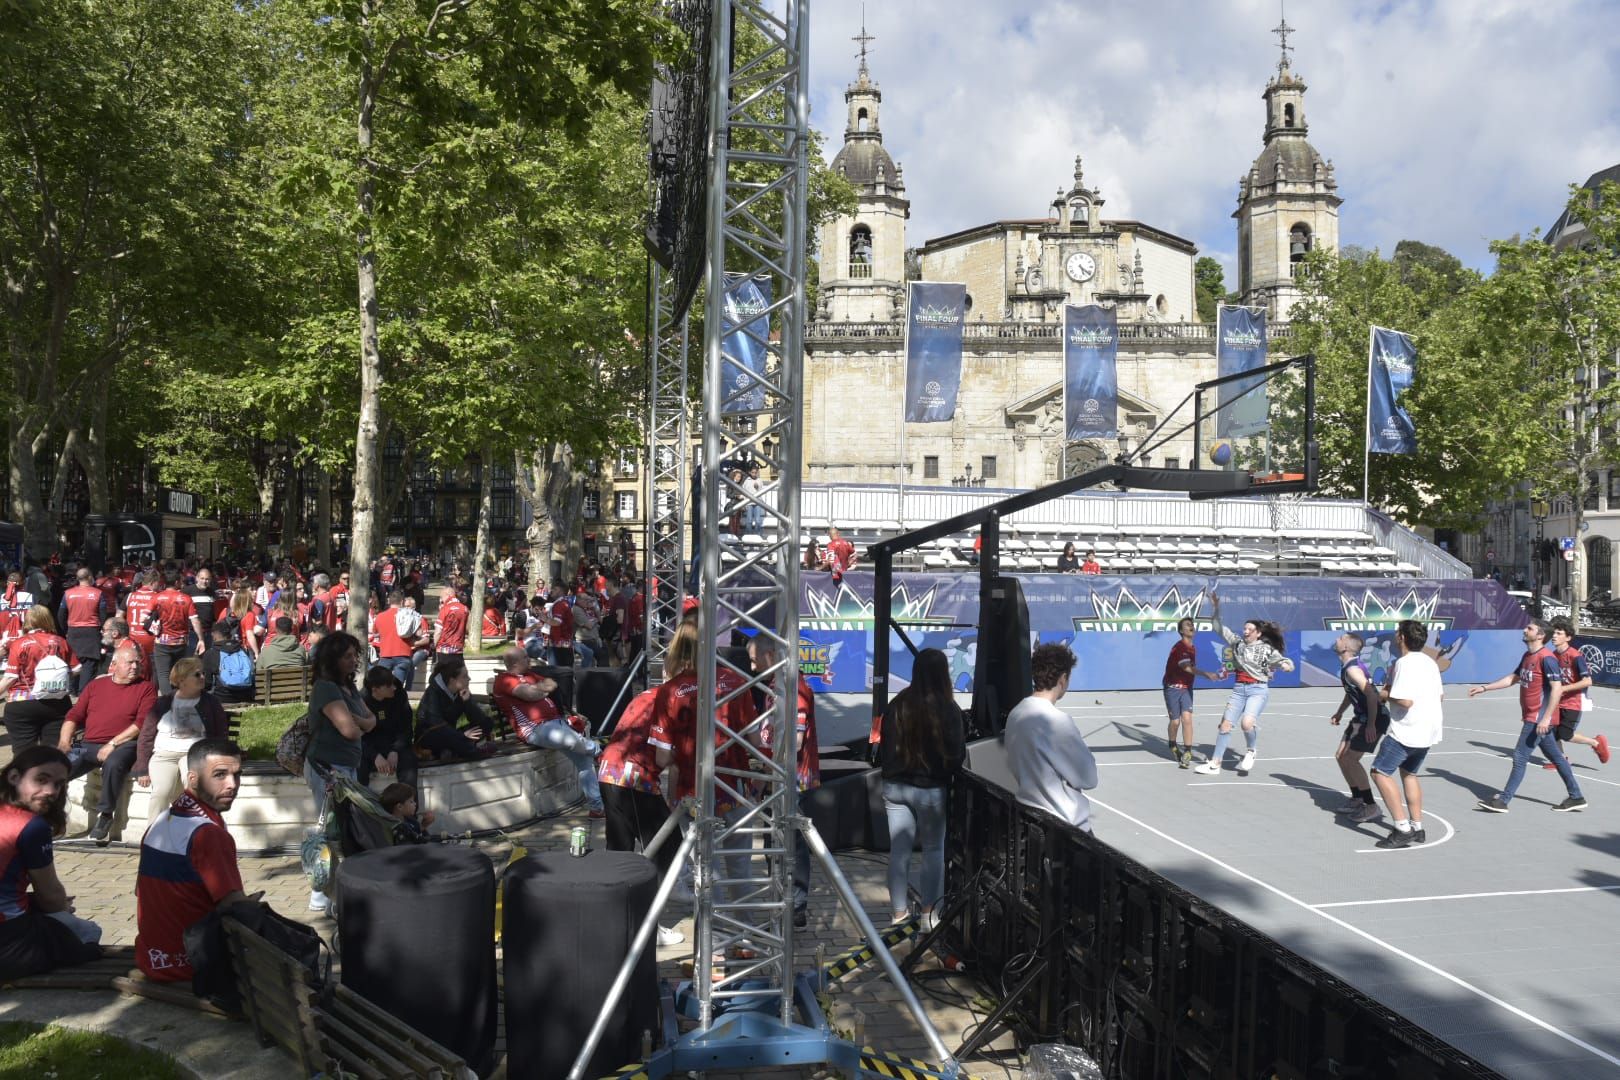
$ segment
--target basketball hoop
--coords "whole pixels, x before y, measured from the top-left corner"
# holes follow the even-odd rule
[[[1307,496],[1306,492],[1283,492],[1263,496],[1268,504],[1270,512],[1272,532],[1277,532],[1298,527],[1300,519],[1300,505]]]

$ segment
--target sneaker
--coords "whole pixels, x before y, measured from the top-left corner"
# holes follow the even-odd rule
[[[1487,799],[1482,799],[1477,802],[1477,808],[1483,810],[1495,813],[1509,813],[1508,803],[1499,795],[1494,795]]]
[[[1352,820],[1357,823],[1368,823],[1379,818],[1381,813],[1376,804],[1368,803],[1363,803],[1353,816]]]
[[[793,925],[795,929],[807,929],[809,920],[807,904],[800,906],[795,906],[793,910]]]
[[[1610,759],[1610,754],[1607,737],[1601,734],[1595,737],[1595,744],[1593,748],[1601,764],[1607,764]]]
[[[919,933],[925,934],[934,930],[938,923],[937,914],[931,910],[920,913],[919,920]]]
[[[1576,812],[1583,811],[1587,806],[1587,801],[1582,797],[1570,797],[1551,808],[1555,812]]]
[[[1334,813],[1341,814],[1351,814],[1358,813],[1366,804],[1358,797],[1352,796],[1348,801],[1336,809]]]
[[[1238,766],[1238,772],[1248,772],[1252,770],[1256,759],[1256,755],[1253,749],[1245,752]]]
[[[102,812],[97,818],[88,836],[99,847],[107,847],[110,843],[110,833],[113,822],[113,815]]]
[[[326,912],[330,907],[330,899],[325,892],[311,891],[308,904],[308,910],[315,912]]]
[[[657,939],[659,947],[668,947],[678,945],[685,941],[684,934],[676,928],[660,926],[657,929]]]
[[[600,820],[605,819],[605,809],[601,808],[590,809],[587,815],[589,819],[596,820]]]
[[[1193,767],[1192,771],[1202,775],[1218,775],[1221,770],[1221,766],[1219,762],[1213,761],[1209,761],[1200,765]]]
[[[1389,835],[1375,843],[1375,847],[1381,849],[1403,849],[1411,846],[1414,842],[1412,833],[1392,829]]]
[[[1414,827],[1409,834],[1412,845],[1422,844],[1426,842],[1426,831],[1421,827]]]
[[[1178,762],[1179,768],[1185,770],[1192,767],[1194,759],[1193,753],[1190,748],[1184,748],[1178,755]]]

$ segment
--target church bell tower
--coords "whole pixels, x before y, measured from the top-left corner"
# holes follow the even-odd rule
[[[1295,280],[1308,253],[1313,250],[1338,251],[1338,197],[1334,168],[1308,143],[1304,101],[1306,84],[1290,67],[1288,37],[1292,30],[1284,20],[1274,31],[1281,41],[1281,60],[1262,96],[1266,104],[1265,148],[1239,183],[1238,207],[1233,216],[1238,221],[1239,289],[1244,305],[1265,307],[1270,320],[1285,320],[1301,294]]]
[[[879,124],[880,88],[870,79],[866,46],[873,40],[864,27],[855,40],[860,47],[857,77],[846,89],[847,119],[843,145],[830,166],[854,186],[857,200],[854,215],[842,215],[822,225],[819,238],[820,317],[838,321],[886,321],[903,316],[905,287],[905,225],[910,213],[901,171],[884,148]]]

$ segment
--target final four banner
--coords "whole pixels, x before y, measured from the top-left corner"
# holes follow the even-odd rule
[[[1416,452],[1415,425],[1400,403],[1400,399],[1413,382],[1417,357],[1415,346],[1410,336],[1404,333],[1375,326],[1371,328],[1368,386],[1368,450],[1372,453],[1407,454]]]
[[[724,336],[723,353],[732,360],[725,365],[726,392],[721,411],[726,414],[761,412],[767,407],[765,381],[770,323],[769,317],[749,318],[765,311],[771,304],[770,280],[729,274],[723,303],[725,325],[734,328]]]
[[[960,381],[966,292],[965,284],[912,282],[909,289],[906,334],[906,379],[903,420],[915,423],[943,422],[953,420]]]
[[[1217,314],[1217,342],[1218,376],[1223,377],[1263,367],[1267,362],[1266,317],[1264,310],[1222,305]],[[1241,379],[1219,387],[1219,400],[1225,406],[1217,415],[1217,437],[1241,437],[1259,434],[1267,428],[1268,397],[1263,378]]]
[[[1114,439],[1118,434],[1117,345],[1117,311],[1095,305],[1079,306],[1069,305],[1064,307],[1064,418],[1065,438],[1070,441],[1089,438]]]

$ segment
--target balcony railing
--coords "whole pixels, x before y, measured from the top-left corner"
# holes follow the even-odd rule
[[[872,277],[872,263],[866,263],[856,262],[849,265],[849,278],[854,279],[868,279]]]
[[[1118,332],[1119,343],[1185,343],[1215,346],[1215,323],[1143,321],[1119,324]],[[969,320],[963,324],[964,344],[1018,341],[1061,341],[1062,322],[986,321]],[[904,322],[899,320],[875,321],[842,321],[820,320],[807,324],[807,337],[811,342],[854,338],[902,340],[904,335]],[[1268,341],[1280,341],[1289,335],[1289,323],[1275,323],[1268,326]]]

